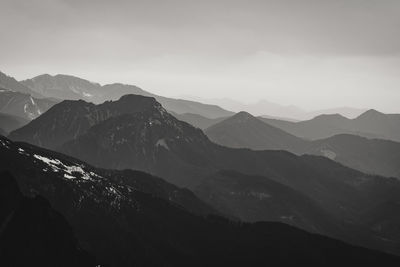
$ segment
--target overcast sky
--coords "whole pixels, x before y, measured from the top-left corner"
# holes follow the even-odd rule
[[[167,96],[191,95],[203,98],[216,98],[227,97],[237,100],[248,102],[264,99],[282,104],[292,104],[308,109],[314,109],[344,106],[375,108],[387,112],[400,112],[400,0],[331,0],[255,1],[215,0],[179,1],[159,0],[128,1],[118,0],[0,0],[0,70],[19,79],[29,78],[44,73],[55,74],[59,73],[75,75],[101,83],[120,82],[134,84],[154,93]]]

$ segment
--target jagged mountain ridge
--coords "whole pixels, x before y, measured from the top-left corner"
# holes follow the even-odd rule
[[[11,133],[10,138],[18,140],[24,140],[30,143],[38,145],[46,148],[53,149],[58,148],[67,141],[71,140],[86,132],[91,127],[110,118],[125,114],[132,114],[149,109],[149,112],[155,112],[158,108],[162,114],[167,114],[165,110],[152,98],[139,97],[131,101],[128,99],[133,98],[129,95],[121,97],[119,101],[108,101],[98,105],[80,100],[76,101],[66,100],[53,107],[46,113],[41,116],[39,120],[33,121],[27,125]],[[36,132],[32,136],[30,132]]]

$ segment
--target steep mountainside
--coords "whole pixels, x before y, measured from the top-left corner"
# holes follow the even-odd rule
[[[179,114],[184,113],[192,113],[199,114],[206,117],[215,118],[232,115],[233,113],[223,109],[215,105],[210,105],[197,102],[180,99],[169,98],[156,95],[143,90],[137,86],[118,83],[109,84],[102,86],[77,77],[66,75],[57,75],[53,76],[45,74],[20,82],[37,92],[41,93],[47,97],[53,97],[68,100],[76,100],[80,99],[98,104],[106,101],[119,99],[122,96],[128,94],[134,94],[154,97],[168,110],[172,111]]]
[[[0,72],[0,88],[3,88],[11,91],[29,95],[36,98],[44,98],[41,94],[36,92],[28,87],[19,82],[12,77]]]
[[[158,184],[166,182],[147,183],[151,176],[134,179],[143,173],[132,172],[125,182],[114,177],[113,173],[120,177],[125,173],[114,171],[108,171],[94,168],[72,158],[25,144],[15,143],[1,137],[0,144],[1,170],[8,170],[15,176],[25,194],[39,194],[47,198],[55,209],[63,215],[72,226],[80,243],[103,264],[111,266],[184,266],[219,266],[224,265],[235,266],[252,265],[297,266],[302,263],[311,266],[333,266],[351,264],[397,266],[400,262],[399,258],[374,251],[348,245],[338,241],[312,234],[278,223],[235,223],[216,216],[206,217],[194,215],[178,205],[180,199],[184,204],[188,201],[175,197],[181,190],[175,187],[175,191],[169,191],[168,198],[159,193],[161,188]],[[142,190],[143,186],[149,188],[147,192]]]
[[[396,141],[400,141],[400,114],[384,114],[374,110],[368,110],[356,118],[352,119],[349,119],[337,114],[333,115],[321,115],[311,120],[298,122],[291,122],[273,119],[261,118],[264,122],[281,129],[296,136],[311,140],[327,138],[339,134],[352,134],[370,138],[375,138],[386,139]]]
[[[0,236],[0,265],[6,266],[97,266],[95,259],[81,249],[75,237],[73,230],[63,216],[52,208],[47,200],[40,196],[30,198],[23,196],[19,189],[17,182],[8,172],[0,172],[0,223],[1,227]]]
[[[306,146],[307,142],[302,139],[287,133],[278,128],[269,125],[254,117],[250,114],[246,112],[239,112],[233,116],[216,124],[213,125],[205,130],[206,135],[213,141],[218,144],[229,147],[238,148],[248,148],[258,150],[278,150],[301,151]]]
[[[35,98],[27,94],[12,91],[0,88],[0,112],[8,114],[25,119],[26,120],[31,120],[36,118],[45,112],[51,107],[58,102],[55,100],[43,98]]]

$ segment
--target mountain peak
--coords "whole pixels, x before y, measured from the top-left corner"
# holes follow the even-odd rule
[[[42,95],[38,93],[33,91],[29,88],[23,84],[19,82],[14,78],[0,71],[0,87],[10,90],[14,92],[18,92],[31,95],[32,96],[38,98],[43,98],[43,96]]]
[[[245,120],[254,119],[256,118],[251,114],[245,111],[241,111],[237,113],[233,116],[232,115],[232,119],[239,120],[237,119],[241,120]]]
[[[368,110],[360,115],[361,116],[357,117],[357,119],[364,118],[374,118],[379,117],[383,115],[385,115],[385,114],[378,111],[374,109],[370,109]]]
[[[348,120],[348,118],[347,118],[342,115],[338,113],[334,114],[323,114],[315,117],[313,120],[326,120],[328,119],[333,120],[331,119],[336,120]]]
[[[140,95],[132,94],[127,94],[119,98],[119,100],[110,102],[105,102],[104,104],[110,103],[110,105],[117,106],[120,111],[121,109],[122,113],[133,113],[146,111],[151,110],[157,110],[161,112],[162,114],[165,111],[159,102],[158,103],[154,97],[149,97]]]

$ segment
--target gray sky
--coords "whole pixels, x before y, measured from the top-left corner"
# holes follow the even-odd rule
[[[205,98],[229,98],[250,102],[263,99],[282,104],[294,104],[307,109],[314,109],[344,106],[375,108],[388,112],[400,112],[400,1],[382,0],[320,0],[266,1],[204,0],[192,1],[146,0],[140,1],[106,0],[0,0],[0,70],[19,79],[29,78],[44,73],[56,74],[61,73],[74,75],[102,83],[120,82],[135,84],[146,90],[166,96],[190,95]]]

